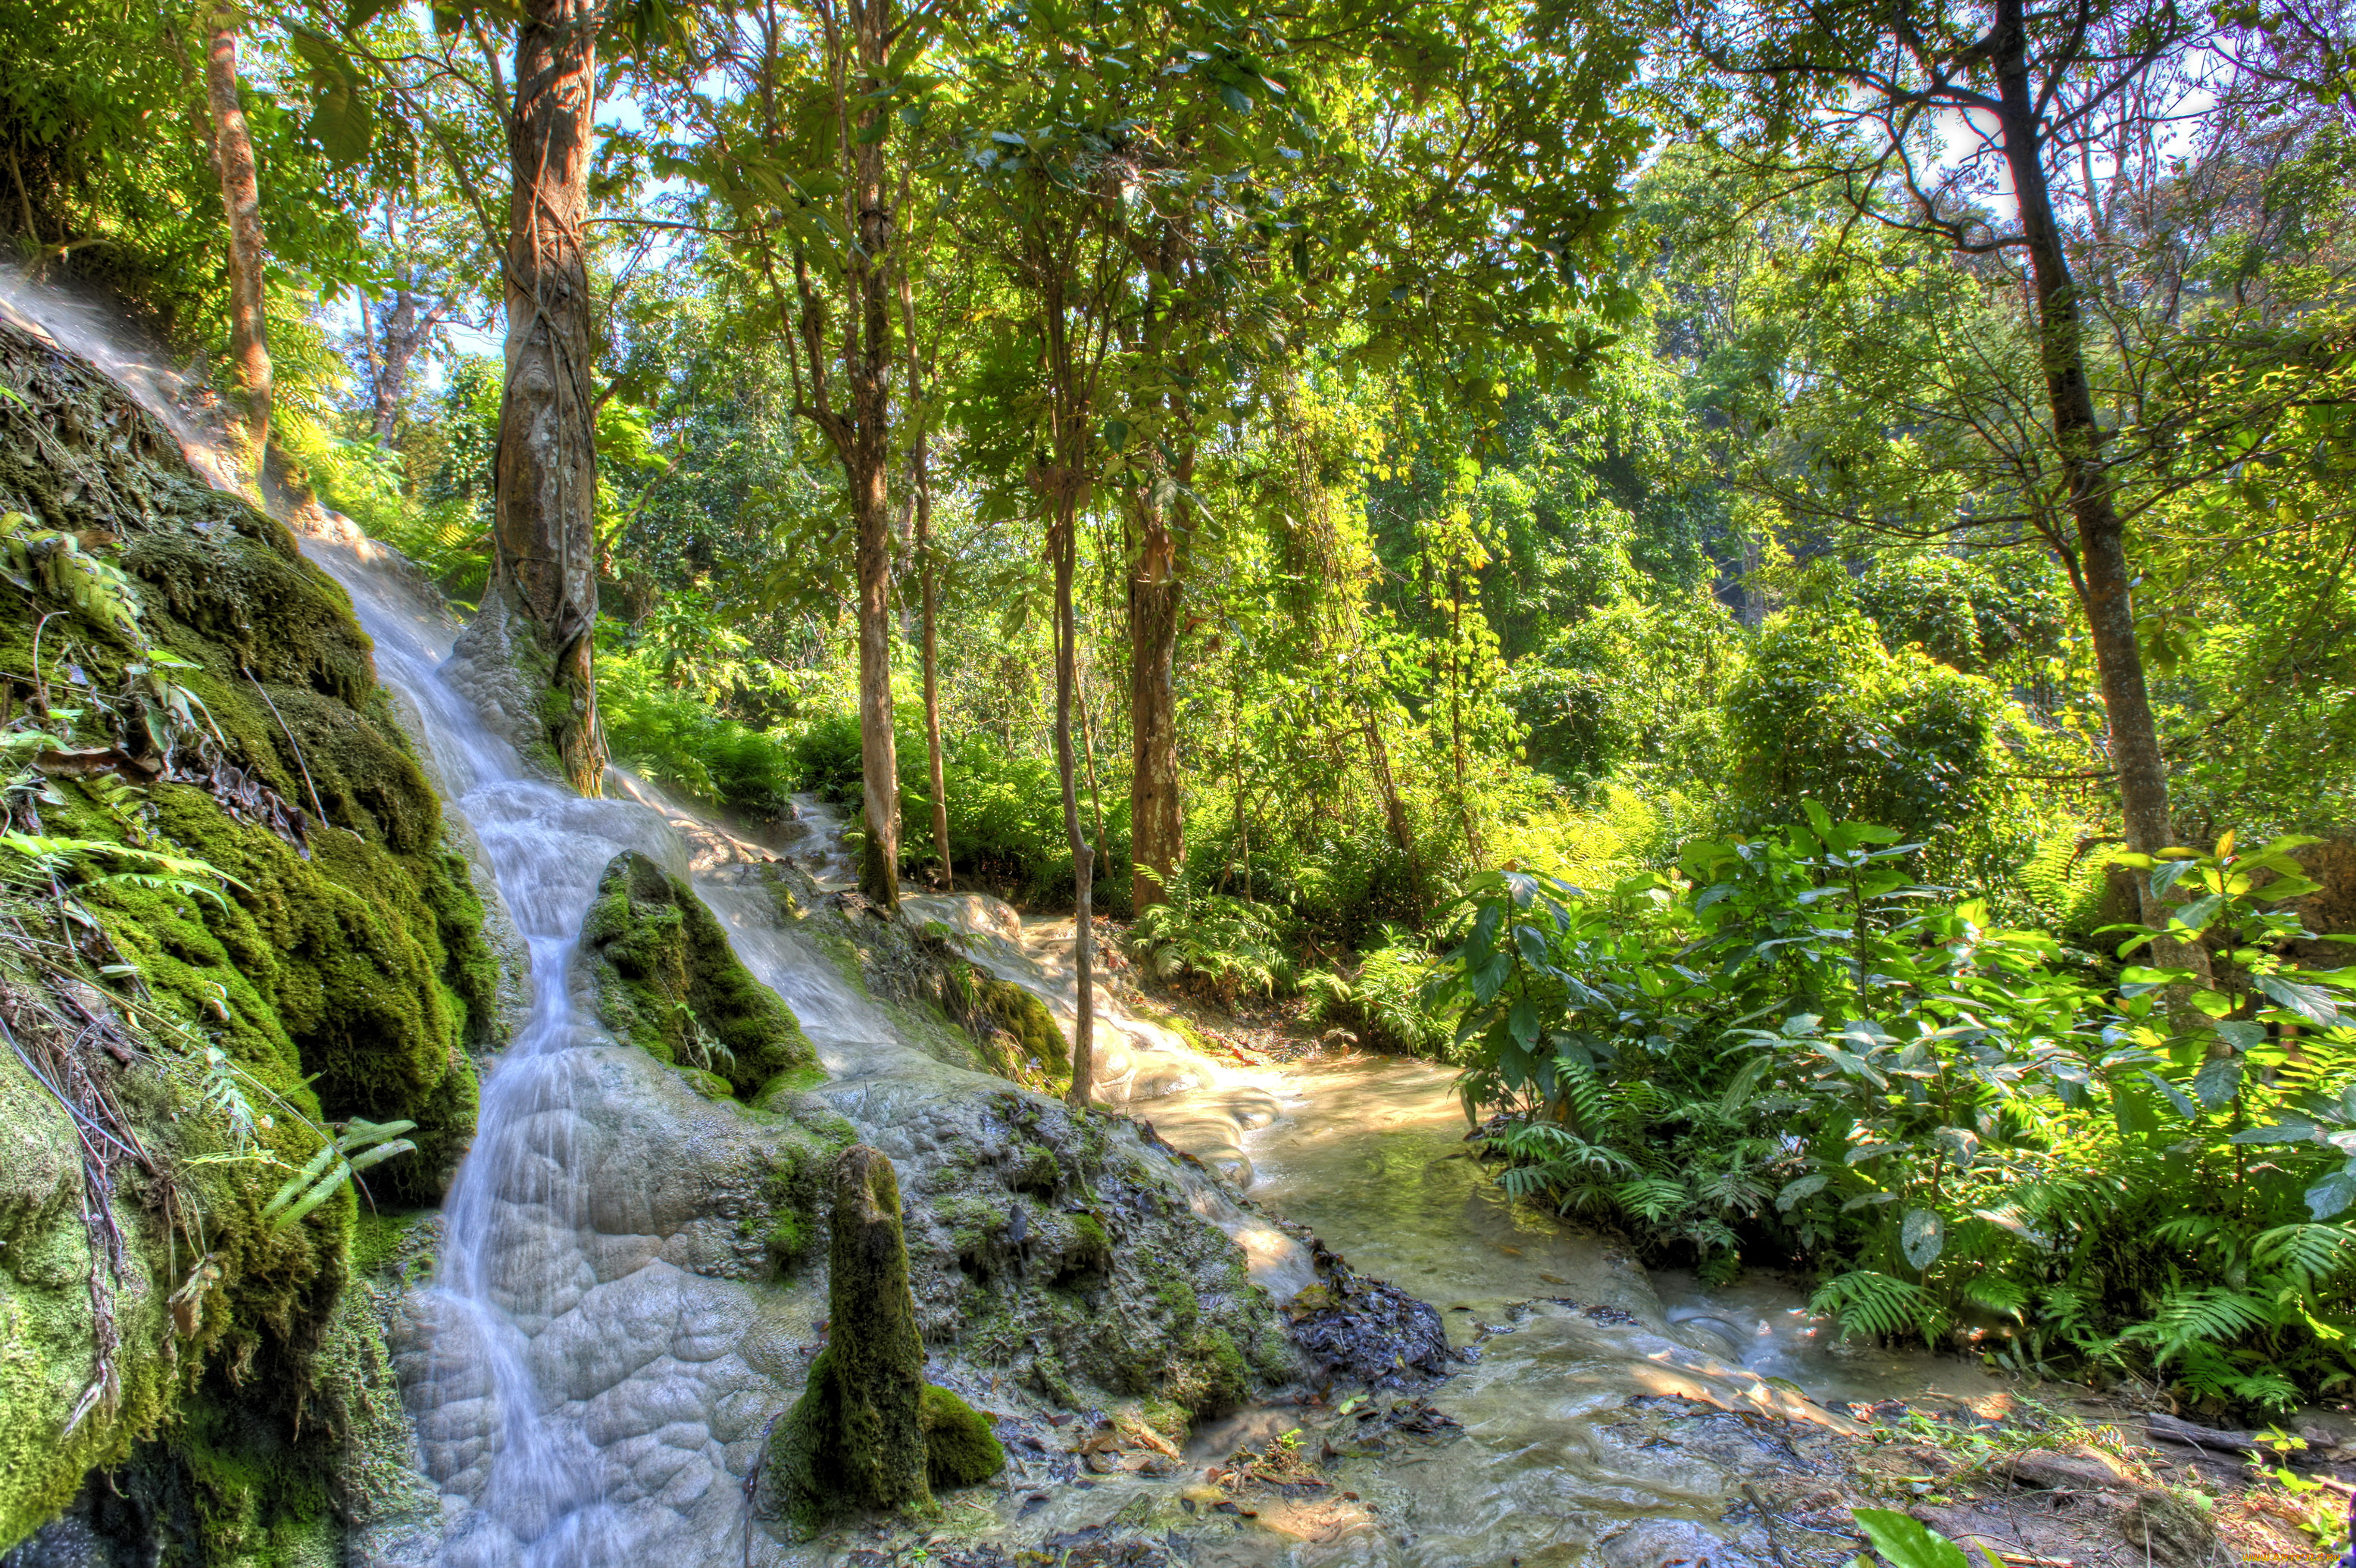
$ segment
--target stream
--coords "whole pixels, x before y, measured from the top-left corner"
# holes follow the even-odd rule
[[[809,1290],[758,1289],[729,1273],[728,1236],[698,1188],[735,1179],[744,1136],[665,1070],[602,1034],[572,971],[573,946],[599,874],[616,852],[635,848],[692,880],[745,963],[799,1018],[830,1075],[825,1100],[905,1168],[945,1158],[968,1103],[1005,1084],[926,1051],[780,914],[753,869],[782,849],[829,880],[847,875],[839,820],[809,802],[782,835],[734,833],[622,776],[607,800],[585,800],[534,777],[446,672],[457,624],[408,566],[345,526],[302,546],[346,587],[463,837],[471,839],[532,976],[513,1044],[486,1073],[476,1141],[446,1200],[434,1284],[412,1294],[392,1348],[439,1514],[354,1548],[354,1561],[469,1568],[693,1568],[843,1561],[849,1533],[791,1548],[745,1531],[742,1487],[767,1419],[798,1387],[793,1349],[823,1303]],[[1331,1459],[1327,1491],[1251,1515],[1194,1511],[1204,1465],[1300,1429],[1347,1435],[1347,1413],[1292,1403],[1245,1410],[1197,1434],[1176,1474],[1076,1477],[1067,1458],[1023,1448],[1001,1483],[963,1494],[942,1530],[966,1548],[1028,1548],[1125,1520],[1201,1563],[1485,1565],[1588,1563],[1638,1568],[1680,1559],[1767,1563],[1772,1543],[1738,1511],[1749,1461],[1629,1436],[1628,1413],[1665,1395],[1728,1411],[1778,1414],[1826,1437],[1856,1432],[1840,1403],[1935,1392],[2000,1400],[2004,1384],[1962,1361],[1844,1348],[1792,1290],[1762,1283],[1723,1291],[1647,1272],[1609,1242],[1508,1200],[1468,1148],[1450,1072],[1422,1062],[1342,1054],[1260,1068],[1208,1059],[1127,1005],[1118,987],[1105,989],[1098,1043],[1105,1098],[1193,1159],[1170,1159],[1128,1133],[1194,1208],[1243,1247],[1254,1277],[1282,1301],[1316,1278],[1294,1227],[1439,1308],[1463,1364],[1424,1395],[1462,1427]],[[905,919],[945,925],[974,961],[1039,995],[1070,1025],[1070,922],[1024,920],[995,899],[911,894]],[[205,436],[177,404],[169,369],[122,345],[102,319],[22,280],[0,280],[0,307],[112,372],[205,459]]]

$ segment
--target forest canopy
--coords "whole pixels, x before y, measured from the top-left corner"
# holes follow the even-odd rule
[[[1289,1004],[1361,1044],[1448,1059],[1518,1191],[1722,1277],[1751,1260],[1814,1271],[1820,1306],[1869,1333],[1976,1336],[2018,1365],[2154,1371],[2214,1403],[2274,1405],[2347,1381],[2356,1318],[2356,1047],[2336,936],[2356,893],[2356,69],[2336,0],[1682,4],[1680,0],[1484,0],[1461,6],[831,0],[523,0],[132,7],[36,0],[0,10],[0,224],[26,271],[104,292],[200,367],[266,475],[401,549],[520,652],[551,769],[595,792],[607,764],[755,820],[813,796],[853,814],[868,902],[952,883],[1078,918],[1145,976],[1228,1007]],[[1086,985],[1072,1093],[1089,1077]]]

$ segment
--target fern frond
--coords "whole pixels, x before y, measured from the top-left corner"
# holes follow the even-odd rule
[[[1874,1271],[1858,1270],[1837,1275],[1819,1286],[1810,1299],[1810,1311],[1837,1318],[1845,1329],[1869,1335],[1892,1336],[1912,1332],[1930,1338],[1945,1327],[1945,1317],[1933,1297],[1918,1285]]]
[[[2287,1275],[2309,1285],[2330,1279],[2356,1262],[2356,1232],[2343,1224],[2308,1223],[2289,1224],[2261,1233],[2251,1245],[2252,1263],[2266,1271]]]

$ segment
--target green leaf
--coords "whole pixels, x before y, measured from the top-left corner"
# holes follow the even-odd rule
[[[1539,1023],[1537,1005],[1531,997],[1525,997],[1515,999],[1510,1013],[1508,1028],[1515,1040],[1526,1049],[1533,1047],[1537,1040]]]
[[[2322,1221],[2334,1218],[2356,1203],[2356,1176],[2344,1169],[2328,1176],[2307,1189],[2304,1198],[2316,1221]]]
[[[2237,1052],[2244,1053],[2265,1044],[2267,1037],[2267,1029],[2264,1024],[2244,1020],[2216,1022],[2211,1030]]]
[[[1253,100],[1239,90],[1230,85],[1223,85],[1219,89],[1219,96],[1227,107],[1237,114],[1250,115],[1254,111]]]
[[[2275,975],[2260,975],[2255,981],[2258,988],[2283,1008],[2322,1028],[2335,1028],[2341,1022],[2341,1014],[2331,993],[2319,987],[2300,984]]]
[[[2203,1107],[2212,1112],[2222,1109],[2231,1104],[2240,1087],[2243,1075],[2243,1063],[2233,1057],[2220,1057],[2205,1061],[2195,1075],[2192,1092]]]
[[[2170,1082],[2147,1070],[2141,1075],[2162,1093],[2179,1114],[2189,1119],[2199,1115],[2199,1110],[2192,1100],[2179,1087]]]
[[[1890,1509],[1855,1508],[1851,1510],[1858,1526],[1890,1568],[1970,1568],[1965,1553],[1955,1542],[1908,1515]]]
[[[1909,1264],[1919,1271],[1927,1269],[1943,1252],[1946,1235],[1946,1225],[1943,1217],[1930,1209],[1917,1208],[1908,1211],[1901,1224],[1901,1245]]]
[[[1821,1191],[1828,1185],[1830,1178],[1826,1174],[1817,1173],[1800,1177],[1784,1186],[1778,1195],[1776,1200],[1778,1210],[1787,1212],[1797,1203]]]
[[[2196,933],[2205,929],[2224,903],[2222,894],[2210,894],[2169,912],[2169,927]]]

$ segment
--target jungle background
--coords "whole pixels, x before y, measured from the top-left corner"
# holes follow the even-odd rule
[[[2345,1391],[2356,1370],[2356,1032],[2337,934],[2356,926],[2352,232],[2356,162],[2345,17],[2314,6],[1650,7],[1549,1],[1421,10],[1334,2],[1249,15],[1177,0],[914,6],[667,5],[208,9],[44,0],[0,14],[0,221],[27,270],[111,293],[253,417],[274,473],[406,553],[470,608],[498,584],[507,307],[523,29],[594,43],[574,240],[588,296],[595,744],[657,787],[763,820],[809,795],[862,816],[878,902],[904,879],[995,889],[1033,913],[1097,910],[1143,979],[1230,1008],[1291,1000],[1327,1036],[1448,1060],[1514,1190],[1722,1280],[1749,1266],[1794,1270],[1856,1331],[1965,1344],[2022,1371],[2155,1377],[2200,1407],[2271,1409]],[[254,200],[230,205],[217,64],[225,36]]]

